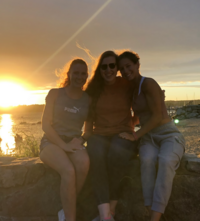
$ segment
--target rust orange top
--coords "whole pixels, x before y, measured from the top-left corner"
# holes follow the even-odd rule
[[[132,99],[131,86],[129,82],[127,80],[120,77],[117,77],[115,83],[112,85],[105,85],[101,94],[97,102],[95,110],[95,116],[94,129],[93,133],[95,134],[104,135],[111,135],[116,134],[122,132],[130,132],[132,131],[131,112],[131,103]]]

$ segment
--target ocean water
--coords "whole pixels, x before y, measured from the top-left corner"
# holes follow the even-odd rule
[[[42,112],[32,112],[34,113],[29,113],[21,114],[23,113],[9,114],[0,114],[0,144],[1,150],[4,154],[8,154],[11,153],[13,148],[15,148],[15,138],[16,134],[17,134],[23,138],[28,135],[28,136],[32,136],[39,142],[42,136],[43,132],[41,128],[41,122]]]

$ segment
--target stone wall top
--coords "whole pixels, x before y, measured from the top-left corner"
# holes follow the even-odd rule
[[[0,221],[58,221],[57,213],[61,208],[59,189],[60,183],[60,176],[50,168],[46,166],[37,158],[20,158],[0,157]],[[177,170],[169,203],[166,209],[164,220],[183,221],[198,221],[199,219],[200,191],[200,156],[193,154],[185,154],[181,161],[180,166]],[[143,202],[140,173],[140,166],[139,159],[137,158],[131,161],[129,170],[126,177],[121,181],[120,197],[116,213],[116,221],[131,221],[135,220],[140,221],[145,221],[145,210]],[[89,174],[83,189],[78,198],[77,207],[77,221],[91,221],[97,214],[97,205],[91,185]]]

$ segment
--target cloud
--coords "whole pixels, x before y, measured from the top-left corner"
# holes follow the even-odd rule
[[[162,83],[170,80],[174,81],[178,81],[180,77],[185,81],[190,80],[197,81],[200,68],[199,60],[200,48],[199,40],[200,32],[199,26],[200,16],[200,1],[196,0],[170,0],[166,1],[152,0],[113,0],[98,16],[61,51],[43,68],[39,71],[37,77],[32,77],[29,81],[35,87],[44,87],[52,83],[56,84],[55,70],[64,66],[64,64],[74,56],[84,57],[90,64],[90,60],[86,54],[76,47],[76,42],[87,47],[97,58],[104,50],[129,48],[139,53],[141,57],[141,65],[142,74],[155,78],[157,81]],[[1,31],[0,35],[1,39],[0,62],[0,74],[6,73],[20,78],[25,79],[45,61],[71,36],[107,1],[105,0],[101,1],[97,0],[62,0],[58,1],[50,0],[36,1],[26,0],[10,0],[1,2],[0,12],[1,16]]]
[[[200,88],[200,81],[190,82],[192,81],[186,82],[183,81],[179,82],[171,82],[161,83],[160,86],[163,87],[185,87],[196,88]]]

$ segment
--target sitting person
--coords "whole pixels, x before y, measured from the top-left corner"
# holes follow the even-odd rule
[[[137,142],[133,142],[119,137],[119,133],[123,132],[132,133],[131,100],[131,90],[130,83],[126,80],[120,77],[116,77],[118,69],[117,62],[117,55],[112,51],[105,51],[100,57],[92,77],[85,91],[92,97],[92,106],[93,116],[89,125],[88,121],[85,128],[89,131],[93,131],[93,134],[89,137],[87,149],[89,154],[91,165],[91,175],[93,187],[97,199],[99,214],[93,221],[114,221],[115,209],[119,196],[118,191],[120,182],[126,173],[129,165],[129,161],[135,156],[137,155]]]
[[[161,216],[164,212],[168,202],[171,193],[173,180],[175,175],[175,171],[179,165],[184,152],[185,143],[184,138],[168,115],[164,101],[163,92],[157,82],[151,78],[144,77],[140,75],[140,66],[138,54],[130,51],[126,51],[118,56],[119,69],[123,77],[130,81],[134,88],[132,106],[135,117],[138,115],[141,127],[137,132],[129,133],[121,133],[120,136],[125,139],[135,141],[140,139],[139,146],[139,153],[141,165],[141,174],[144,202],[145,205],[152,221],[159,221]],[[156,166],[158,163],[158,171],[156,171]]]
[[[61,178],[60,193],[63,209],[58,213],[59,221],[76,221],[76,199],[85,181],[89,168],[89,157],[83,145],[87,137],[87,133],[81,136],[83,124],[87,119],[89,111],[90,101],[88,94],[83,91],[83,87],[88,77],[88,68],[86,62],[81,59],[74,59],[70,64],[69,68],[65,74],[65,80],[60,84],[61,88],[50,90],[46,98],[46,104],[42,119],[42,128],[44,132],[44,135],[41,141],[40,150],[40,159],[46,164],[52,168],[60,174]]]

